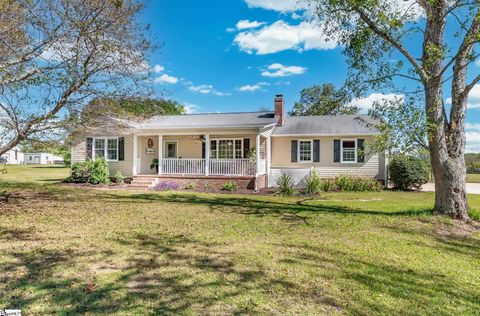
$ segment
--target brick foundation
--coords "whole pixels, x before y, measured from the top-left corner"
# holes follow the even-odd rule
[[[159,182],[164,181],[171,181],[176,183],[181,187],[179,188],[184,188],[191,183],[195,183],[196,188],[200,189],[211,190],[218,190],[222,189],[223,185],[228,182],[232,181],[236,183],[239,189],[244,189],[255,190],[255,177],[219,177],[215,176],[201,177],[189,177],[159,176],[157,178]],[[265,180],[263,180],[263,185],[265,185]]]

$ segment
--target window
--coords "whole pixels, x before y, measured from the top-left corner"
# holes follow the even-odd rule
[[[108,139],[107,142],[107,160],[118,160],[118,139]]]
[[[341,162],[344,163],[356,163],[357,161],[357,155],[356,140],[342,140],[341,143]]]
[[[104,157],[108,161],[118,161],[118,139],[116,138],[96,138],[92,141],[94,142],[93,149],[93,156],[94,158],[99,157]]]
[[[210,158],[215,159],[217,158],[217,142],[216,140],[212,140],[210,143]]]
[[[301,162],[311,162],[313,161],[312,156],[312,140],[299,140],[298,143],[298,161]]]
[[[235,159],[243,158],[243,139],[220,139],[216,140],[211,140],[210,145],[210,158],[215,159],[232,159],[237,158]]]

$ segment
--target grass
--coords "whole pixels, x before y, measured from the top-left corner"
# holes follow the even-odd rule
[[[467,174],[467,183],[480,183],[480,174]]]
[[[109,314],[132,315],[183,314],[250,314],[451,315],[478,314],[480,309],[480,234],[476,228],[431,215],[434,194],[392,192],[322,194],[319,198],[305,197],[293,198],[187,193],[81,189],[52,184],[66,175],[66,169],[21,167],[9,168],[9,175],[0,175],[0,188],[10,193],[9,200],[0,204],[0,308],[20,308],[27,314]],[[468,203],[477,210],[480,205],[480,196],[471,195]]]

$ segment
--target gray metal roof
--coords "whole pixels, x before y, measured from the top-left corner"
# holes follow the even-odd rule
[[[371,123],[375,122],[369,115],[339,115],[337,116],[294,116],[286,117],[284,125],[275,127],[272,136],[293,135],[362,135],[379,134],[380,132],[373,128],[366,126],[365,122]]]
[[[133,128],[144,129],[185,129],[208,128],[258,128],[273,124],[277,122],[273,112],[245,112],[241,113],[223,113],[201,114],[177,115],[171,115],[157,116],[140,123],[133,124]]]

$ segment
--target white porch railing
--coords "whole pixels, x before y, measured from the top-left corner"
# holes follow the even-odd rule
[[[229,176],[256,175],[256,164],[255,160],[247,159],[209,159],[208,166],[209,172],[207,174],[217,176]],[[172,158],[163,158],[159,166],[162,174],[173,175],[177,174],[180,175],[205,175],[206,171],[207,159],[189,158],[182,159]]]
[[[256,171],[256,162],[249,159],[210,159],[209,168],[209,173],[212,175],[255,175]]]
[[[176,174],[197,175],[205,175],[205,159],[189,158],[185,159],[167,158],[163,158],[161,165],[162,170],[161,170],[163,174]]]

